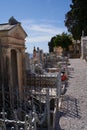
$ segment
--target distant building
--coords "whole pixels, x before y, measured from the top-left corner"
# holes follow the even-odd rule
[[[36,48],[34,46],[33,53],[33,58],[36,58]]]
[[[43,61],[43,50],[39,49],[39,47],[37,47],[37,50],[34,46],[33,53],[33,59],[36,65],[36,63],[42,63]]]

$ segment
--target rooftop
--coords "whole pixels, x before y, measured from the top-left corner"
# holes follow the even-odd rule
[[[0,31],[7,31],[13,28],[15,25],[20,24],[20,22],[18,22],[13,16],[9,19],[8,23],[0,24]]]

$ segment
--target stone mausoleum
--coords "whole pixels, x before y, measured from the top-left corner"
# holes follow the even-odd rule
[[[6,109],[10,107],[11,108],[13,109],[17,107],[24,98],[24,89],[26,84],[25,79],[25,45],[25,39],[27,36],[26,32],[24,30],[21,25],[21,23],[17,21],[14,17],[11,17],[8,22],[9,23],[1,24],[0,25],[0,111],[2,111],[2,109]],[[17,103],[18,102],[20,103]]]
[[[87,61],[87,36],[82,36],[81,39],[81,57],[82,59],[86,59]]]

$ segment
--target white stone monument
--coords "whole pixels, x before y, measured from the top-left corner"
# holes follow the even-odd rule
[[[83,59],[87,59],[87,36],[85,36],[83,37],[82,35],[81,40],[81,58]]]

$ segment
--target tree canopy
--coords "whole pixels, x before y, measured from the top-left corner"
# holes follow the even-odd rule
[[[48,44],[49,48],[49,52],[53,52],[54,47],[56,47],[60,46],[64,49],[65,48],[68,52],[69,45],[73,44],[72,43],[72,39],[70,35],[66,33],[63,32],[61,35],[57,35],[51,38],[50,42]]]
[[[74,39],[76,40],[81,38],[82,32],[83,30],[84,32],[84,34],[87,35],[87,0],[72,0],[72,4],[70,6],[70,11],[66,13],[68,14],[65,15],[65,25],[68,29],[69,33],[70,31],[71,33],[72,34]]]

